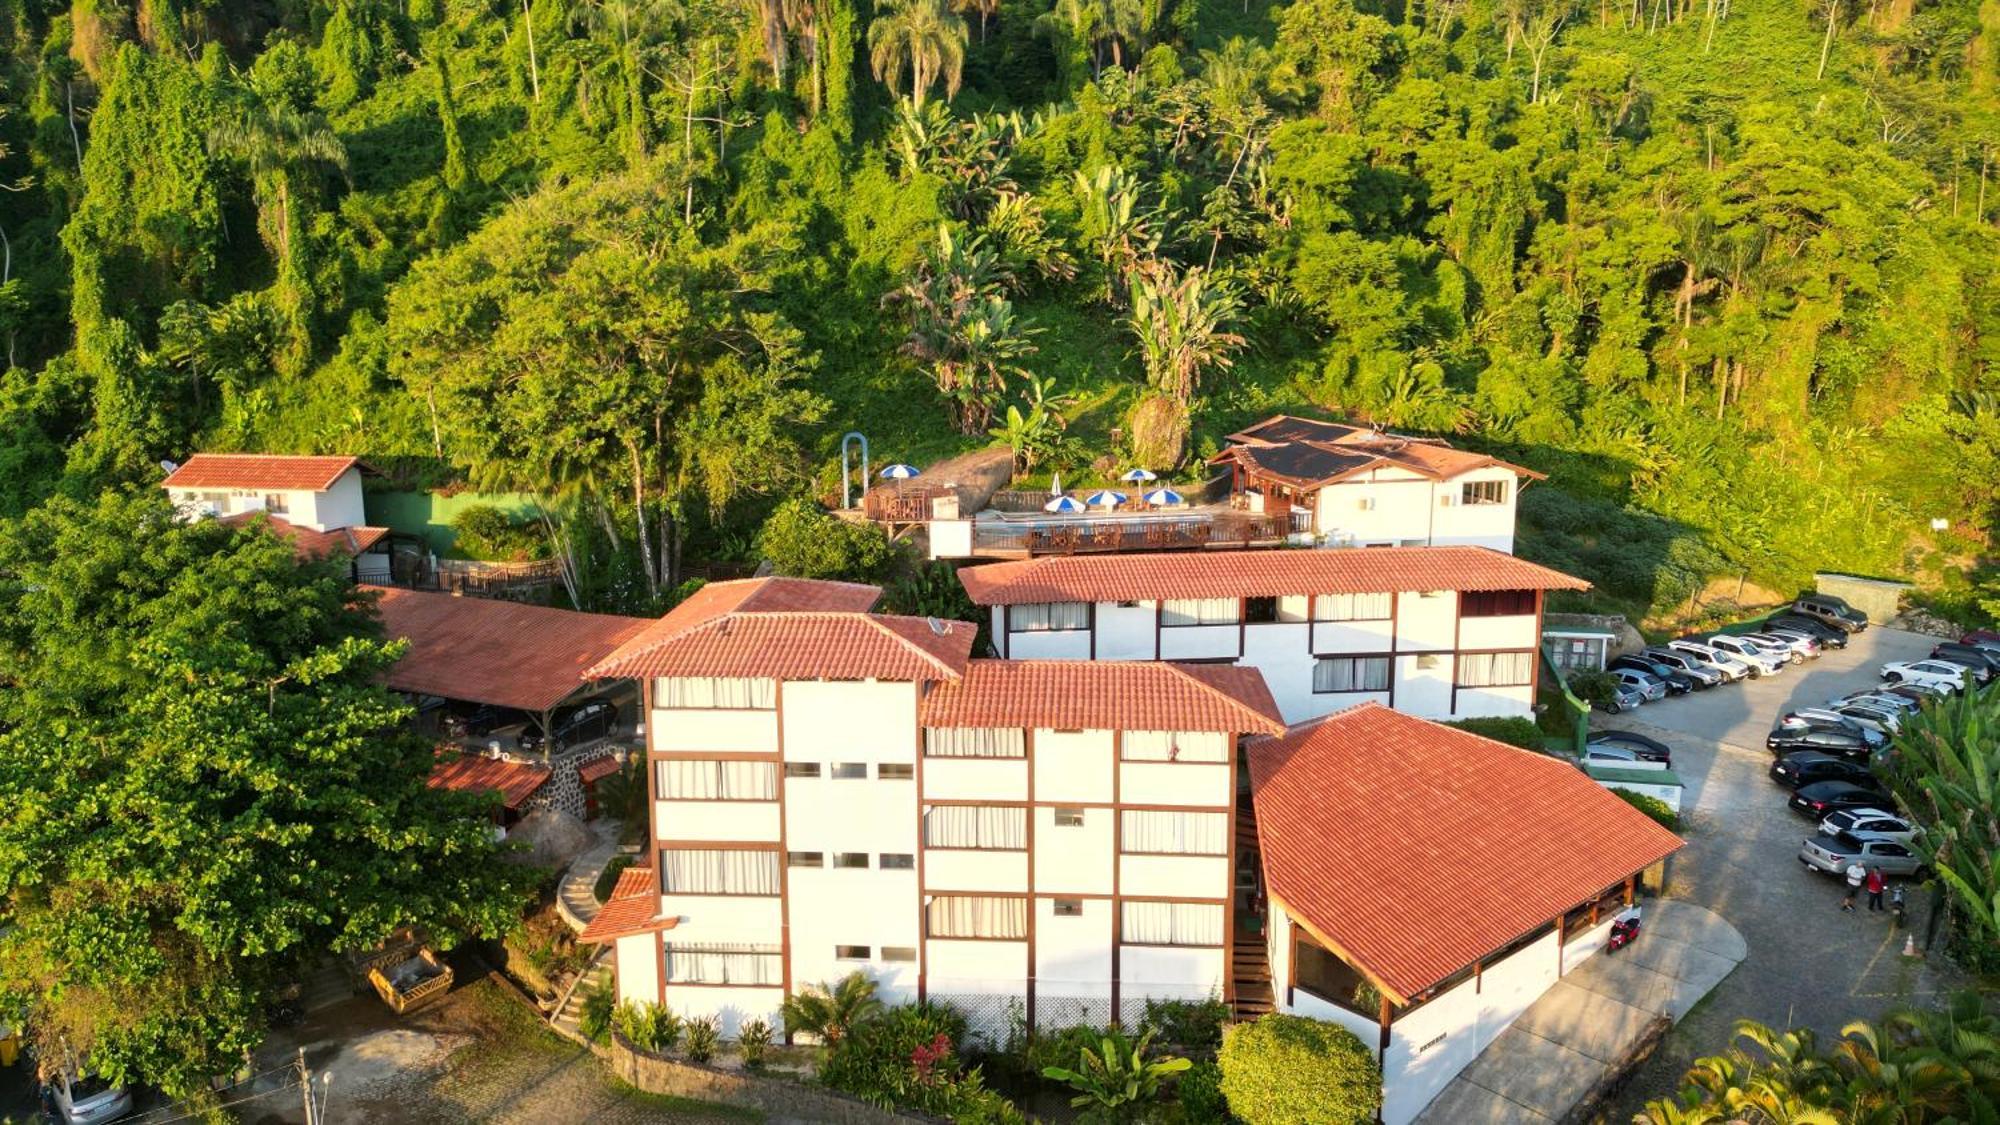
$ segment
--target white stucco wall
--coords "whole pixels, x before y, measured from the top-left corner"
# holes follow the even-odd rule
[[[1055,826],[1053,807],[1041,806],[1034,809],[1034,880],[1038,894],[1110,894],[1112,890],[1117,810],[1107,808],[1088,808],[1081,810],[1083,822],[1080,826]]]
[[[987,759],[926,756],[921,770],[924,795],[932,799],[955,800],[1024,801],[1027,796],[1028,763],[1026,759]]]
[[[1113,798],[1113,732],[1101,730],[1067,731],[1037,729],[1032,732],[1035,799],[1039,802],[1107,803]]]
[[[1110,998],[1113,903],[1105,899],[1081,899],[1079,916],[1056,916],[1053,897],[1038,897],[1035,904],[1037,995]]]
[[[969,850],[926,848],[924,885],[930,892],[1025,892],[1028,888],[1029,854],[1025,851]]]
[[[1223,897],[1228,886],[1228,856],[1164,855],[1120,855],[1119,892],[1127,897]]]
[[[1094,609],[1097,626],[1097,660],[1149,660],[1154,658],[1157,641],[1158,603],[1153,601],[1142,601],[1127,607],[1116,602],[1097,602]]]
[[[618,938],[614,948],[614,962],[618,999],[622,1002],[657,1003],[659,999],[660,955],[656,933],[649,932]]]
[[[1121,1000],[1164,999],[1198,999],[1222,995],[1225,975],[1225,951],[1221,948],[1126,946],[1121,949],[1120,984]]]
[[[724,1038],[734,1038],[743,1022],[761,1018],[781,1036],[783,1025],[779,1013],[783,997],[782,988],[710,986],[691,984],[668,984],[666,996],[667,1007],[683,1017],[716,1017]]]
[[[1162,763],[1122,762],[1119,767],[1119,794],[1121,802],[1129,804],[1166,804],[1192,806],[1225,807],[1231,804],[1233,770],[1230,765],[1183,762]]]
[[[780,840],[778,802],[663,800],[654,803],[653,822],[656,838],[680,841],[749,841],[774,843]]]
[[[361,526],[366,524],[363,489],[359,469],[350,468],[337,478],[331,488],[322,493],[292,493],[293,503],[303,499],[312,512],[312,522],[308,525],[320,530],[344,527]],[[305,509],[295,508],[291,519],[296,523],[305,523],[297,515]]]
[[[648,721],[648,737],[653,749],[664,752],[775,753],[778,749],[778,712],[769,710],[678,709],[654,708]]]
[[[1235,623],[1212,625],[1165,626],[1160,631],[1160,660],[1190,660],[1235,659],[1242,655],[1243,643],[1242,627]]]

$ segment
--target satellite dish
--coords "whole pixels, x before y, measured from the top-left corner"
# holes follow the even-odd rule
[[[177,471],[179,466],[175,461],[162,459],[159,463],[160,467],[166,474],[171,475]]]

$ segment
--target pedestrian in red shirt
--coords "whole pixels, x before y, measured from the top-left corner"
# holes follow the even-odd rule
[[[1879,867],[1871,867],[1867,873],[1865,885],[1869,898],[1869,911],[1878,912],[1884,910],[1883,897],[1886,886],[1886,881]]]

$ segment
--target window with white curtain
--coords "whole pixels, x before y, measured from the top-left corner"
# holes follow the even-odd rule
[[[1007,607],[1007,628],[1012,632],[1070,631],[1088,629],[1090,624],[1090,603],[1083,602],[1022,603]]]
[[[660,857],[664,894],[775,895],[780,894],[779,857],[776,851],[757,849],[660,849]]]
[[[1206,855],[1226,855],[1228,850],[1228,813],[1137,810],[1123,810],[1121,814],[1121,850],[1126,853],[1148,853]]]
[[[775,681],[770,679],[702,677],[673,677],[657,679],[654,706],[663,708],[771,710],[775,708]]]
[[[1313,692],[1320,693],[1387,691],[1390,685],[1391,658],[1384,657],[1324,657],[1316,660],[1314,668]]]
[[[1228,735],[1217,732],[1161,731],[1125,731],[1121,739],[1122,758],[1127,761],[1188,762],[1223,763],[1228,761]]]
[[[1165,626],[1182,626],[1236,624],[1239,620],[1239,601],[1234,598],[1208,598],[1167,600],[1162,603],[1160,622]]]
[[[1534,654],[1530,652],[1503,652],[1499,653],[1468,653],[1458,655],[1456,684],[1461,687],[1521,686],[1531,683],[1534,669]]]
[[[931,806],[924,813],[924,842],[926,847],[937,848],[1022,850],[1026,847],[1027,814],[1025,808],[990,806]]]
[[[1131,901],[1121,903],[1121,941],[1127,944],[1219,947],[1224,944],[1224,907],[1220,904],[1201,904]]]
[[[684,983],[730,985],[783,985],[782,948],[777,946],[741,945],[706,943],[668,943],[665,947],[666,980],[671,983]]]
[[[1016,728],[968,728],[925,729],[925,751],[927,755],[937,757],[1001,758],[1024,758],[1026,753],[1024,730]]]
[[[776,799],[777,771],[775,763],[764,761],[736,760],[663,760],[656,764],[657,797],[662,800],[701,800],[768,801]]]
[[[1386,592],[1373,593],[1320,595],[1314,599],[1313,620],[1322,622],[1388,620],[1392,615],[1393,594]]]
[[[933,938],[952,938],[1025,939],[1028,919],[1028,901],[1024,898],[965,895],[942,895],[931,898],[926,910],[927,936]]]

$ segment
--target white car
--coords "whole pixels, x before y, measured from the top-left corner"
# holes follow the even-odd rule
[[[1891,683],[1906,683],[1934,689],[1946,694],[1953,694],[1965,686],[1968,670],[1963,666],[1936,660],[1919,660],[1887,663],[1881,668],[1881,678]]]
[[[1874,730],[1890,738],[1900,732],[1901,712],[1856,701],[1840,704],[1830,709],[1834,713],[1848,719],[1866,729]]]
[[[1719,650],[1698,642],[1682,640],[1675,640],[1668,643],[1670,649],[1700,659],[1723,674],[1726,681],[1733,682],[1762,674],[1758,668]]]
[[[1816,658],[1820,655],[1817,643],[1804,635],[1761,632],[1744,635],[1742,639],[1749,641],[1775,656],[1781,656],[1795,664],[1802,664],[1807,658]]]
[[[1789,652],[1782,655],[1768,651],[1761,646],[1742,637],[1727,635],[1714,635],[1704,642],[1709,647],[1727,654],[1751,666],[1755,670],[1752,675],[1770,675],[1779,672],[1789,661]]]
[[[1866,691],[1854,693],[1828,701],[1828,706],[1835,708],[1848,705],[1859,705],[1890,712],[1901,717],[1907,717],[1921,709],[1918,702],[1905,696],[1886,692]]]
[[[58,1072],[52,1084],[55,1104],[66,1125],[96,1125],[129,1115],[134,1107],[132,1097],[124,1087],[111,1085],[91,1076],[73,1077],[69,1072]]]
[[[1907,842],[1917,834],[1918,828],[1906,819],[1886,810],[1872,808],[1840,809],[1821,820],[1819,830],[1822,835],[1834,837],[1845,831],[1859,839],[1880,838]]]

